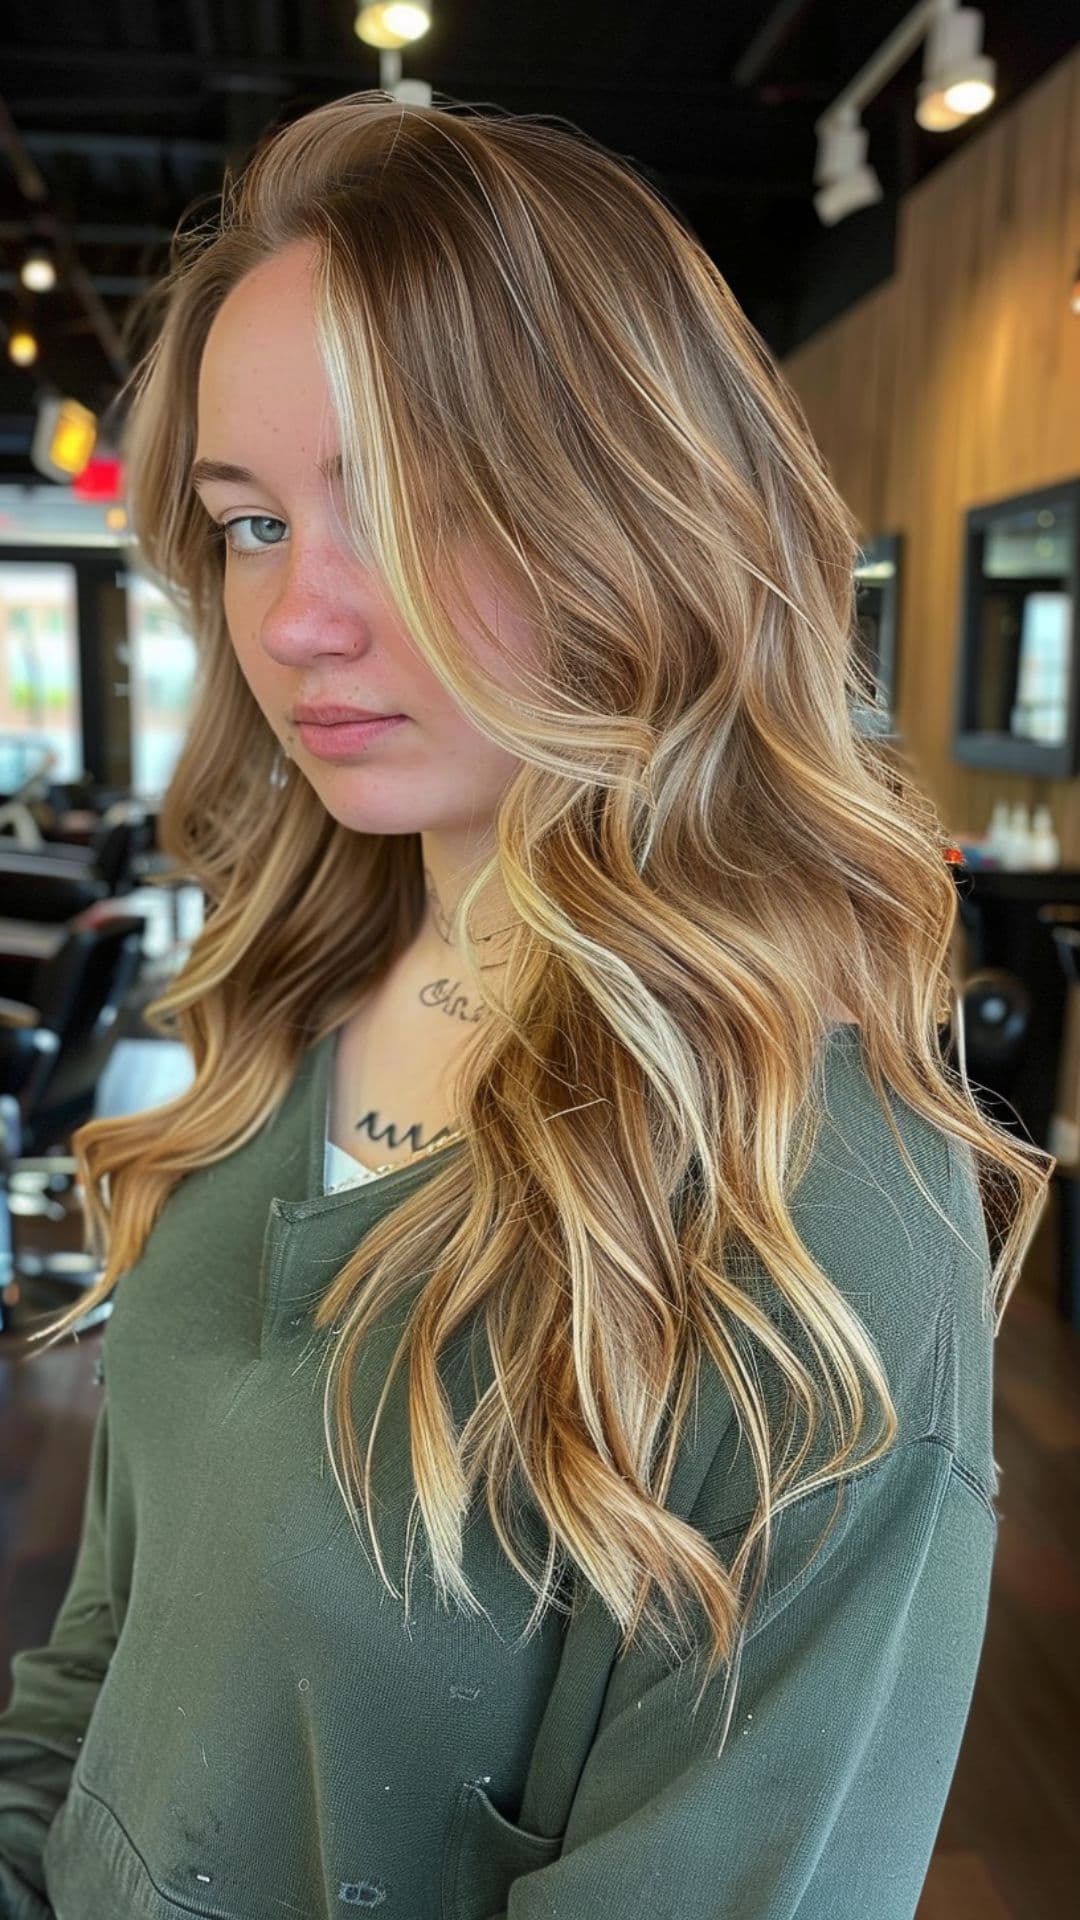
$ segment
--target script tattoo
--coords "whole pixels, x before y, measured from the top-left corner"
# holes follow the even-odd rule
[[[483,1006],[470,1012],[467,992],[461,990],[460,981],[455,981],[452,986],[447,977],[427,983],[420,991],[419,996],[421,1004],[441,1010],[449,1017],[465,1024],[476,1024],[486,1018],[490,1010]]]

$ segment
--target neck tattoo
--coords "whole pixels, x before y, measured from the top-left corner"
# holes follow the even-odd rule
[[[356,1131],[365,1135],[374,1144],[392,1152],[407,1148],[414,1154],[446,1138],[455,1138],[461,1129],[444,1126],[428,1141],[422,1141],[423,1122],[415,1121],[400,1129],[392,1120],[381,1124],[376,1109],[370,1109],[355,1122]],[[462,989],[461,982],[446,975],[429,981],[420,988],[418,998],[421,1005],[438,1011],[459,1024],[473,1026],[484,1022],[490,1010],[482,1006],[471,1006],[468,991]],[[425,888],[436,930],[443,942],[449,947],[449,928],[430,873],[425,869]],[[483,944],[513,930],[510,926],[481,937],[477,944]],[[492,968],[502,963],[491,962]]]
[[[419,998],[420,1004],[426,1007],[438,1009],[448,1017],[464,1024],[473,1025],[482,1022],[487,1016],[489,1009],[485,1007],[475,1007],[470,1011],[468,993],[462,990],[460,980],[451,984],[447,976],[429,982],[420,989]]]

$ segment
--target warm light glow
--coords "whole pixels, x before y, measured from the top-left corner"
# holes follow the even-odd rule
[[[44,292],[52,290],[56,283],[56,271],[54,263],[48,252],[42,249],[32,247],[24,257],[20,270],[20,278],[23,285],[33,292]]]
[[[120,506],[111,506],[106,510],[105,521],[109,530],[116,531],[123,531],[127,525],[127,515],[125,509]]]
[[[65,403],[59,415],[50,446],[50,454],[56,466],[73,475],[81,472],[88,462],[96,440],[96,419],[92,414],[70,401]]]
[[[366,44],[381,50],[395,50],[414,43],[429,31],[431,24],[430,8],[413,0],[372,0],[371,4],[361,6],[354,20],[354,33]]]
[[[8,352],[10,360],[17,366],[24,367],[32,365],[38,358],[38,345],[34,336],[29,330],[20,328],[12,331],[8,341]]]
[[[928,131],[949,131],[962,124],[968,116],[949,106],[942,89],[936,88],[919,95],[915,112],[917,123]]]
[[[70,396],[50,396],[40,402],[33,453],[38,469],[57,478],[72,479],[82,474],[93,454],[98,428],[97,415]]]
[[[98,432],[98,421],[95,413],[70,395],[47,394],[39,399],[29,456],[37,471],[49,478],[71,482],[83,473],[93,454]]]
[[[985,110],[992,102],[996,92],[991,84],[979,79],[961,79],[945,88],[943,97],[945,105],[963,118],[975,115]]]

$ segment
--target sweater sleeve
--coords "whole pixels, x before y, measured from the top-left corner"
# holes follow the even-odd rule
[[[66,1796],[77,1756],[115,1645],[113,1616],[106,1584],[105,1549],[105,1495],[108,1453],[107,1403],[101,1401],[92,1437],[80,1540],[70,1584],[57,1614],[47,1645],[16,1652],[11,1660],[12,1692],[8,1706],[0,1716],[0,1920],[53,1920],[43,1877],[42,1855],[51,1823]]]
[[[768,1575],[744,1638],[726,1739],[719,1714],[726,1670],[721,1667],[691,1719],[702,1677],[632,1653],[617,1663],[576,1790],[559,1856],[512,1881],[500,1920],[601,1920],[612,1914],[648,1913],[651,1920],[879,1920],[913,1920],[957,1761],[981,1654],[997,1530],[997,1513],[945,1444],[924,1438],[904,1444],[846,1481],[840,1515],[816,1557],[811,1557],[838,1502],[835,1484],[802,1496],[775,1519]]]

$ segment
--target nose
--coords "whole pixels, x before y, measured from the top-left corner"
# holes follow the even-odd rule
[[[345,572],[340,559],[322,548],[320,553],[312,552],[302,559],[290,554],[290,562],[277,576],[275,597],[264,613],[260,628],[260,644],[271,659],[285,667],[302,667],[312,656],[329,654],[359,659],[372,642],[375,593],[365,585],[364,576],[354,567]]]

